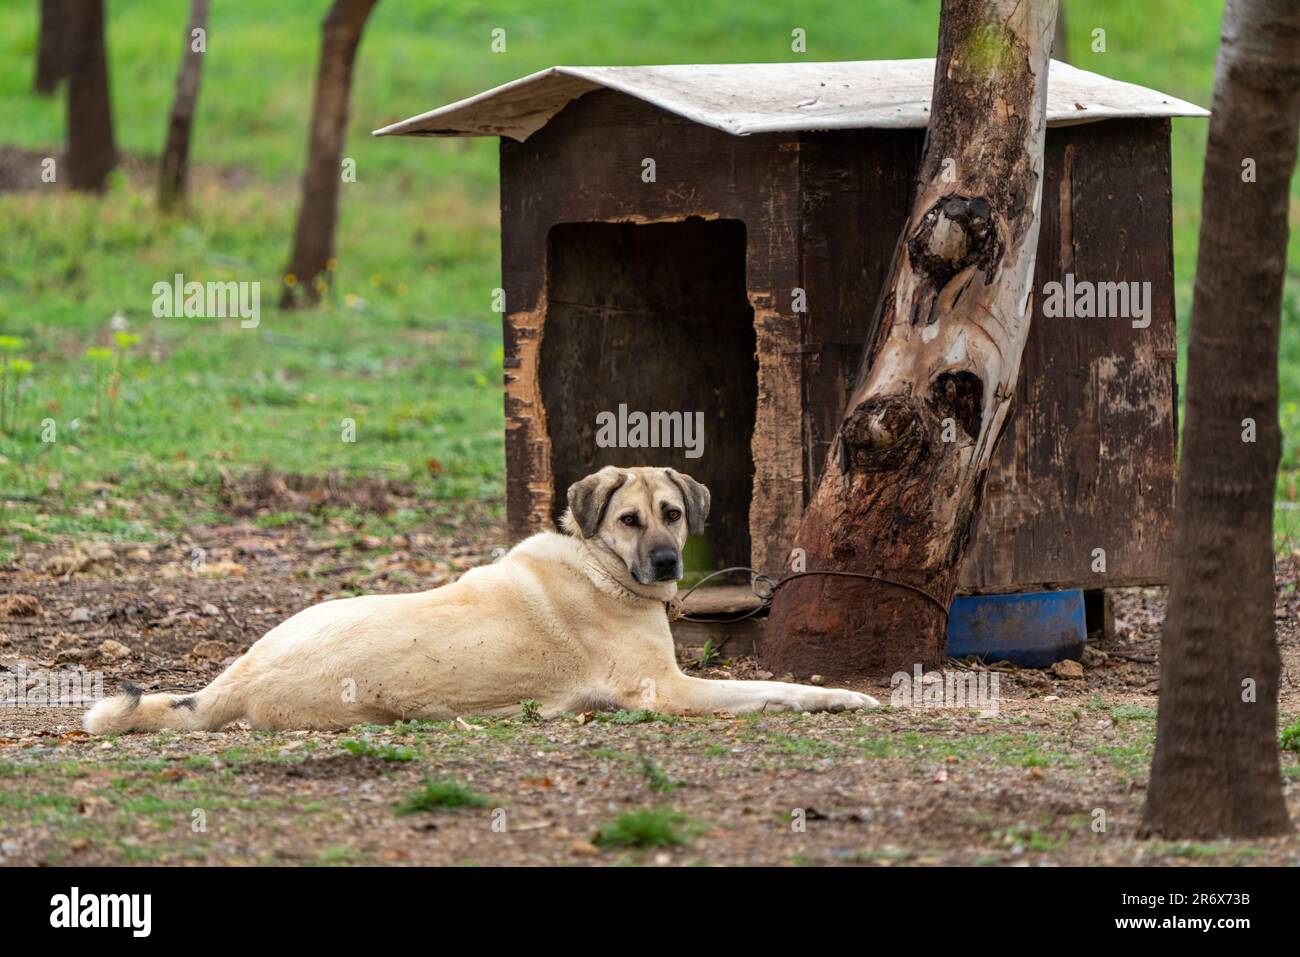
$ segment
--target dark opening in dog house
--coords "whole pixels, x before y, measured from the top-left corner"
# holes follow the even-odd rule
[[[382,134],[500,136],[508,521],[514,538],[551,526],[569,482],[605,462],[673,464],[712,486],[716,560],[782,574],[804,508],[838,425],[910,202],[928,118],[933,60],[588,68],[557,67],[389,127]],[[963,592],[986,593],[1158,583],[1166,577],[1175,482],[1176,398],[1169,135],[1171,117],[1209,115],[1192,103],[1053,62],[1049,78],[1048,123],[1032,321],[1011,417],[994,458],[960,583]],[[593,437],[598,413],[702,410],[706,437],[702,457],[687,460],[680,449],[600,448]],[[1145,311],[1140,315],[1044,311],[1053,282],[1074,290],[1080,281],[1100,290],[1138,282]]]
[[[722,566],[747,564],[750,556],[749,502],[754,472],[750,449],[757,397],[754,324],[745,281],[745,226],[740,221],[689,218],[682,222],[649,224],[607,223],[565,223],[550,228],[547,247],[546,332],[540,347],[539,384],[553,466],[551,515],[558,520],[569,485],[607,464],[671,466],[709,485],[715,504],[708,524],[712,555],[699,555]]]

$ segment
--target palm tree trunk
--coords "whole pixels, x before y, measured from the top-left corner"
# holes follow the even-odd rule
[[[1179,838],[1266,836],[1291,830],[1281,786],[1277,734],[1280,661],[1274,631],[1273,508],[1280,443],[1277,375],[1281,301],[1288,235],[1289,184],[1295,166],[1300,115],[1300,5],[1291,0],[1228,0],[1224,15],[1203,183],[1203,208],[1188,352],[1188,369],[1170,592],[1162,649],[1157,738],[1143,823],[1149,832]],[[1254,441],[1245,441],[1252,422]]]

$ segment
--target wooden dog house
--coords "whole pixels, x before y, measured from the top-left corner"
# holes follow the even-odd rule
[[[746,565],[779,576],[842,412],[910,201],[928,117],[934,60],[872,62],[582,68],[557,67],[379,130],[376,135],[500,136],[508,522],[515,539],[552,525],[571,482],[606,464],[668,464],[708,483],[714,494],[710,525],[717,566]],[[981,593],[1153,583],[1165,580],[1175,484],[1176,403],[1169,118],[1208,115],[1192,103],[1052,62],[1034,320],[1020,375],[1015,410],[990,471],[977,527],[961,576],[962,591]],[[680,448],[607,448],[597,444],[597,415],[620,410],[704,412],[705,442],[699,458]],[[1044,317],[1042,289],[1067,277],[1090,283],[1150,282],[1149,324],[1139,327],[1128,319]],[[1097,571],[1095,548],[1105,550],[1105,571]]]

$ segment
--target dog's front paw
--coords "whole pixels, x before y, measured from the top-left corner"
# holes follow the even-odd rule
[[[870,707],[879,707],[879,702],[874,698],[865,694],[844,689],[831,689],[823,693],[828,696],[828,701],[819,709],[832,711],[853,710]]]
[[[870,707],[879,707],[879,701],[868,695],[844,689],[824,689],[804,686],[800,686],[801,692],[792,703],[793,709],[810,712],[855,710]]]

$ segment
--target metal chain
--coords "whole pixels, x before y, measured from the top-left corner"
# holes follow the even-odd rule
[[[684,609],[686,600],[694,591],[713,578],[733,572],[746,572],[750,574],[750,589],[760,600],[760,605],[739,617],[722,620],[729,622],[745,620],[763,611],[769,606],[778,584],[769,576],[756,572],[751,568],[743,566],[732,566],[711,573],[698,581],[683,595],[674,599],[669,608],[669,618],[674,621],[673,610],[673,602],[679,610]],[[698,622],[713,622],[719,619],[690,616],[682,610],[676,617],[687,621]],[[755,586],[760,581],[766,582],[770,587],[765,593],[758,590]]]
[[[746,572],[750,574],[750,588],[754,595],[760,599],[760,605],[743,615],[728,619],[705,618],[689,615],[682,611],[677,617],[687,621],[700,622],[728,622],[745,620],[769,608],[777,591],[783,586],[794,579],[811,576],[822,576],[856,578],[879,582],[908,590],[920,595],[936,606],[946,620],[949,614],[948,607],[927,591],[915,585],[874,574],[827,570],[817,570],[792,573],[778,580],[745,566],[732,566],[709,574],[696,583],[681,596],[670,603],[669,613],[671,620],[673,603],[680,609],[684,609],[686,601],[692,593],[706,582],[718,576],[734,572]],[[758,588],[759,583],[765,583],[765,591]]]

